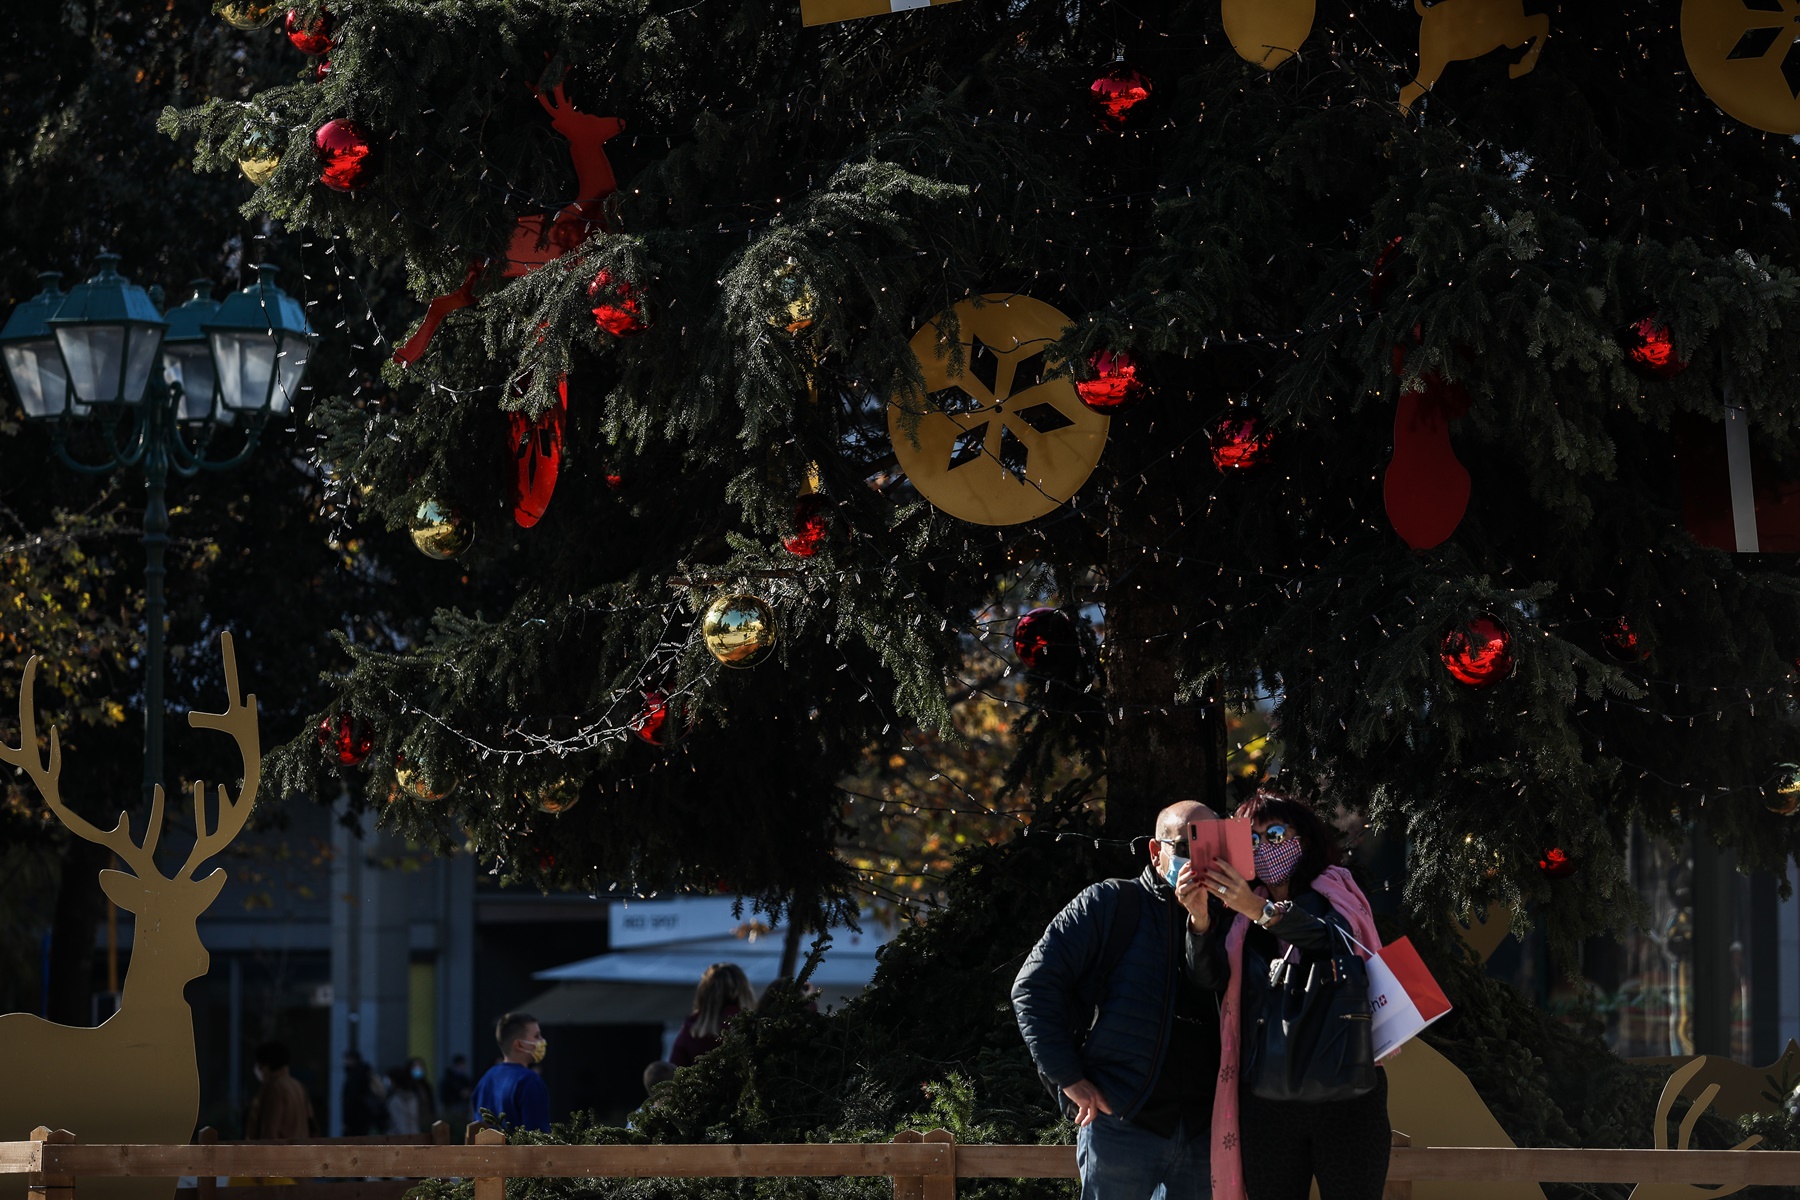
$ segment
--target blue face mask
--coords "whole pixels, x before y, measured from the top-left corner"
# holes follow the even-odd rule
[[[1165,880],[1172,889],[1177,886],[1177,879],[1180,872],[1188,863],[1189,859],[1172,855],[1168,868],[1164,874]]]

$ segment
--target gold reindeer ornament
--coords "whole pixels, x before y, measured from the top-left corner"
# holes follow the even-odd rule
[[[1689,1085],[1706,1069],[1707,1059],[1703,1056],[1688,1063],[1670,1076],[1657,1104],[1654,1131],[1654,1146],[1660,1150],[1668,1150],[1668,1124],[1675,1102]],[[1628,1200],[1697,1200],[1702,1197],[1722,1197],[1741,1191],[1746,1185],[1715,1187],[1691,1184],[1641,1183],[1634,1188]],[[1688,1150],[1693,1130],[1702,1115],[1720,1093],[1720,1084],[1710,1083],[1700,1092],[1679,1126],[1675,1149]],[[1760,1135],[1754,1135],[1730,1148],[1735,1151],[1748,1150],[1763,1141]]]
[[[34,697],[37,657],[27,663],[20,688],[20,745],[0,744],[0,760],[26,773],[49,809],[73,835],[111,850],[127,869],[100,871],[100,886],[115,905],[136,915],[132,952],[117,1011],[97,1028],[68,1027],[20,1012],[0,1015],[0,1055],[6,1086],[0,1089],[0,1141],[27,1141],[34,1126],[65,1127],[87,1143],[184,1144],[194,1136],[200,1097],[193,1019],[183,988],[206,973],[210,959],[197,933],[197,919],[219,895],[227,876],[219,867],[198,878],[199,868],[222,851],[244,827],[254,804],[260,777],[260,747],[255,696],[241,697],[231,634],[221,635],[227,703],[223,713],[189,712],[191,727],[223,731],[236,741],[243,763],[243,782],[235,799],[219,785],[216,815],[209,824],[204,781],[193,784],[195,842],[185,864],[171,876],[160,872],[154,856],[164,817],[164,790],[157,785],[142,840],[134,840],[128,815],[122,813],[112,830],[101,829],[70,809],[60,795],[62,752],[58,729],[49,729],[47,752],[40,755]],[[81,1181],[84,1200],[169,1200],[175,1179],[94,1179]],[[23,1200],[27,1189],[24,1175],[0,1176],[0,1200]]]
[[[1419,49],[1420,65],[1415,80],[1400,91],[1399,107],[1408,113],[1424,94],[1431,90],[1450,63],[1475,59],[1502,48],[1515,49],[1530,43],[1525,55],[1509,67],[1509,76],[1515,79],[1533,71],[1551,29],[1548,14],[1525,14],[1522,0],[1440,0],[1427,6],[1423,0],[1414,0],[1414,7],[1420,17]]]

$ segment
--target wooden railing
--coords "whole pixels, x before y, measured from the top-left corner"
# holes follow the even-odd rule
[[[903,1132],[890,1144],[508,1145],[498,1131],[472,1127],[469,1144],[261,1143],[166,1145],[82,1145],[68,1131],[35,1130],[31,1142],[0,1142],[0,1174],[27,1174],[33,1200],[75,1200],[78,1179],[87,1177],[402,1178],[463,1178],[475,1180],[475,1200],[503,1200],[507,1178],[890,1177],[896,1200],[954,1200],[958,1178],[1076,1178],[1074,1147],[957,1144],[947,1131]],[[1392,1151],[1389,1195],[1404,1198],[1412,1181],[1647,1183],[1703,1185],[1800,1185],[1800,1151],[1773,1151],[1412,1147],[1399,1143]],[[296,1189],[274,1195],[282,1200],[301,1200]]]

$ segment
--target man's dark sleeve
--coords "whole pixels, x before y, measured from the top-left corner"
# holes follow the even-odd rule
[[[1109,903],[1118,903],[1117,888],[1106,889],[1097,885],[1084,891],[1055,917],[1027,958],[1013,985],[1012,1000],[1022,1036],[1039,1070],[1060,1089],[1082,1080],[1086,1075],[1073,1036],[1080,985],[1099,967],[1104,931],[1110,919]]]

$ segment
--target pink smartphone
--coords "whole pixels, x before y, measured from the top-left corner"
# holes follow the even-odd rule
[[[1191,821],[1188,825],[1189,854],[1194,875],[1202,878],[1215,858],[1224,858],[1247,880],[1255,877],[1253,848],[1251,840],[1252,824],[1247,818]]]

